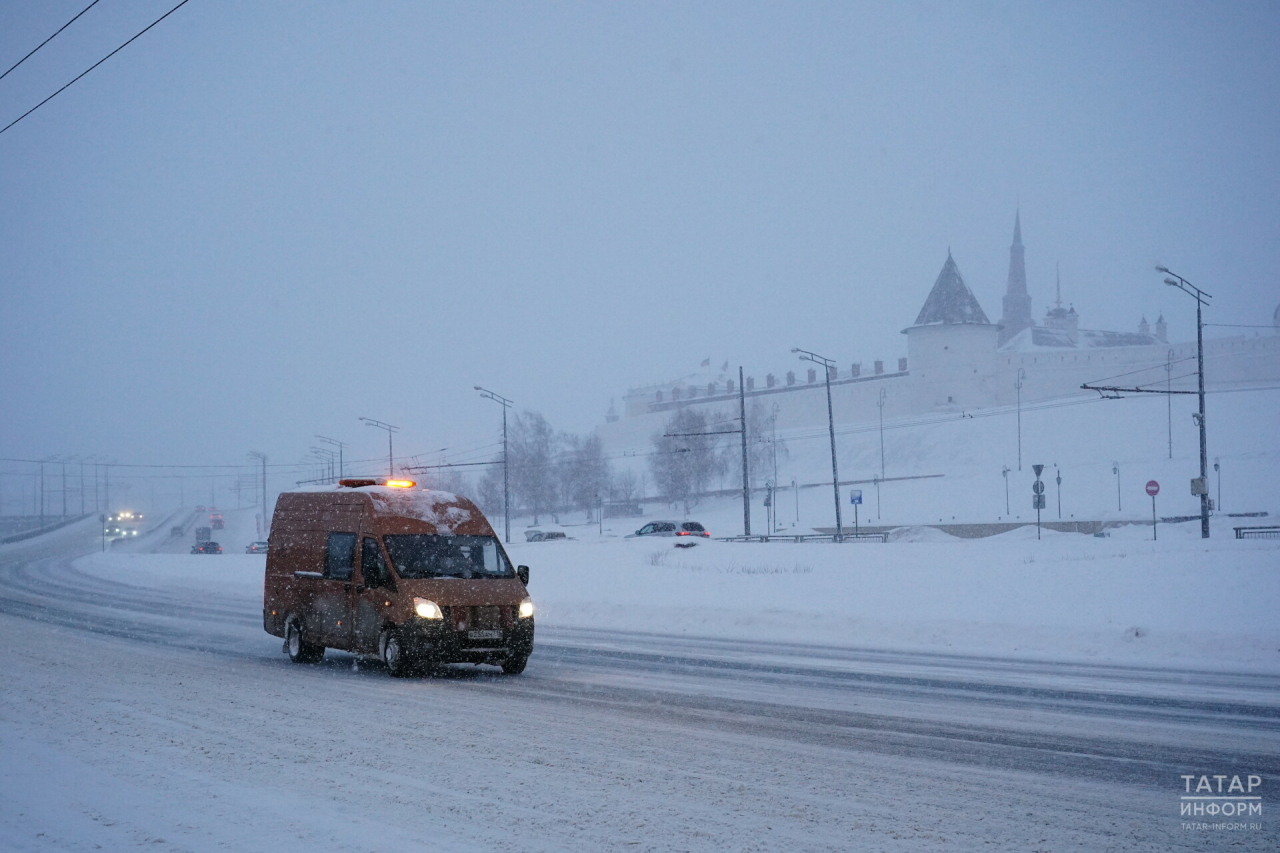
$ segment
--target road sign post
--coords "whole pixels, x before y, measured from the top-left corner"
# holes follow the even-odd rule
[[[1160,490],[1159,482],[1151,480],[1146,483],[1146,493],[1152,498],[1153,526],[1153,541],[1158,540],[1156,505],[1156,497]]]
[[[858,508],[862,501],[862,490],[850,490],[850,501],[854,508],[855,518],[855,538],[858,534]]]
[[[1041,539],[1041,511],[1045,506],[1044,485],[1040,478],[1044,468],[1042,464],[1032,465],[1032,468],[1036,478],[1033,484],[1033,503],[1037,513],[1037,540]]]

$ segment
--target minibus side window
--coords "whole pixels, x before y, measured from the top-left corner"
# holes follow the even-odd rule
[[[376,539],[372,537],[363,537],[361,547],[361,559],[363,580],[366,587],[385,587],[391,585],[386,565]]]
[[[356,533],[329,533],[327,541],[325,573],[325,577],[340,580],[350,580],[353,575],[356,539]]]

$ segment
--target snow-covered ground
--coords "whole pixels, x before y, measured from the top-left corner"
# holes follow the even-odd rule
[[[228,514],[223,555],[190,555],[189,544],[157,536],[100,553],[91,523],[0,550],[0,742],[0,849],[20,851],[539,850],[1271,850],[1280,839],[1268,815],[1280,769],[1280,639],[1274,618],[1280,546],[1174,530],[1152,543],[1137,526],[1110,539],[1017,532],[985,540],[904,541],[885,544],[702,543],[691,549],[572,527],[576,540],[512,545],[513,558],[530,565],[539,621],[537,649],[524,676],[504,677],[494,668],[456,667],[434,678],[392,680],[378,662],[333,652],[318,666],[292,666],[260,626],[262,556],[242,553],[254,526],[250,511]],[[1183,773],[1260,773],[1265,780],[1263,820],[1234,829],[1185,827],[1179,812]]]
[[[1280,540],[1236,540],[1224,529],[1201,541],[1197,522],[1163,526],[1164,538],[1152,542],[1150,527],[1121,527],[1111,539],[1046,531],[1038,541],[1033,527],[979,540],[872,543],[744,543],[705,541],[693,548],[675,548],[673,539],[599,537],[595,528],[579,528],[576,540],[509,545],[513,560],[530,566],[540,629],[592,629],[905,651],[1280,673]],[[243,555],[236,529],[228,529],[223,556],[188,555],[189,545],[160,540],[151,546],[181,554],[111,553],[89,555],[76,566],[100,579],[199,595],[231,596],[248,608],[259,606],[265,555]]]

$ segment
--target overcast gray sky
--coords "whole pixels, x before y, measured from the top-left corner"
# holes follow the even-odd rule
[[[498,437],[498,409],[471,389],[484,384],[569,430],[588,431],[628,386],[683,376],[708,357],[757,371],[789,369],[797,345],[848,363],[905,355],[904,335],[950,250],[990,318],[999,317],[1015,207],[1020,203],[1035,316],[1051,301],[1055,263],[1084,327],[1129,329],[1163,311],[1177,341],[1193,337],[1192,301],[1164,287],[1151,265],[1161,261],[1215,295],[1212,321],[1269,323],[1279,292],[1280,8],[1276,3],[466,3],[195,0],[0,138],[0,341],[3,456],[106,453],[121,462],[240,462],[251,448],[294,462],[320,432],[352,443],[355,456],[382,452],[383,435],[358,423],[362,414],[398,424],[406,453],[478,445]],[[0,84],[0,125],[8,123],[173,5],[174,0],[104,0]],[[10,0],[0,10],[0,68],[9,66],[87,4],[86,0]]]

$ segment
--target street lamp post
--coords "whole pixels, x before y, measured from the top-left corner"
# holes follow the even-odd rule
[[[502,407],[503,415],[503,485],[504,539],[506,543],[510,544],[509,476],[508,463],[507,416],[507,411],[512,405],[512,401],[501,396],[480,386],[473,386],[473,389],[481,393],[481,396],[499,403]]]
[[[793,348],[791,352],[799,354],[800,359],[810,361],[823,366],[825,378],[829,426],[830,445],[832,462],[834,503],[836,519],[836,530],[835,541],[842,541],[842,524],[838,472],[830,382],[832,373],[835,368],[835,361],[799,348]]]
[[[1113,462],[1113,473],[1116,477],[1117,491],[1117,506],[1118,512],[1122,511],[1120,482],[1118,462]]]
[[[325,448],[313,447],[309,449],[324,465],[325,476],[324,479],[334,480],[335,468],[334,464],[337,456],[335,452]]]
[[[338,448],[338,476],[340,480],[345,477],[343,451],[347,445],[341,441],[317,434],[315,437],[319,440]]]
[[[388,424],[375,419],[364,417],[358,419],[367,425],[382,429],[386,431],[388,436],[389,456],[389,466],[388,477],[394,477],[394,468],[393,445],[392,438],[393,434],[399,430],[399,427]]]
[[[1006,502],[1006,517],[1011,516],[1009,492],[1008,476],[1011,470],[1008,466],[1002,466],[1002,473],[1005,482]]]
[[[1062,479],[1060,471],[1055,462],[1055,477],[1057,488],[1057,506],[1059,521],[1062,517],[1061,496],[1061,487]]]
[[[1199,430],[1199,450],[1200,474],[1198,482],[1193,482],[1193,494],[1198,494],[1201,506],[1201,536],[1206,539],[1210,537],[1207,480],[1207,441],[1205,417],[1205,386],[1202,308],[1212,296],[1196,287],[1182,277],[1163,266],[1157,266],[1156,270],[1171,276],[1164,280],[1166,285],[1175,287],[1194,298],[1197,302],[1196,317],[1197,332],[1198,396],[1199,409],[1196,418]]]
[[[1017,448],[1018,470],[1022,471],[1021,452],[1022,448],[1021,437],[1021,419],[1020,412],[1021,390],[1025,376],[1025,369],[1019,368],[1016,375],[1015,382],[1015,387],[1017,398]]]

